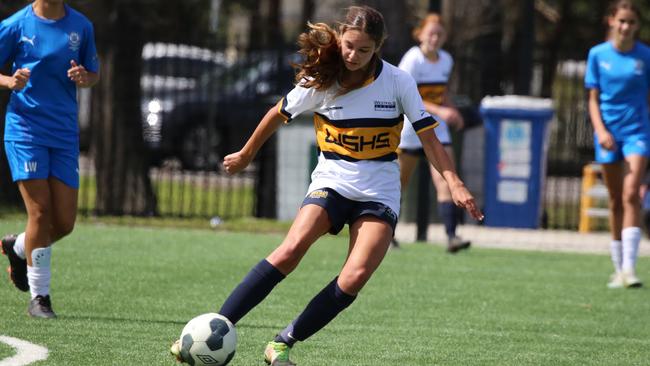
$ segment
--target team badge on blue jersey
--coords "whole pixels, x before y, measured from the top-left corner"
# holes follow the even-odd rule
[[[69,49],[73,51],[77,51],[80,47],[81,42],[81,38],[79,34],[75,32],[71,32],[68,37],[69,39]]]

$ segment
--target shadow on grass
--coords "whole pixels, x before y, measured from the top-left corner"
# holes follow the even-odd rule
[[[123,322],[136,323],[178,325],[184,325],[191,319],[177,320],[149,319],[143,318],[115,317],[107,316],[85,315],[61,315],[57,317],[60,320],[94,321],[105,322]],[[276,329],[285,327],[286,324],[269,325],[253,324],[244,322],[238,324],[236,328],[263,329]]]

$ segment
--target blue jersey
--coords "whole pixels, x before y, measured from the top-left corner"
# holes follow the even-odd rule
[[[0,66],[12,61],[12,75],[17,69],[28,68],[31,73],[28,83],[21,91],[12,91],[7,110],[4,140],[28,142],[40,145],[55,147],[65,147],[78,146],[78,134],[76,84],[67,77],[67,70],[71,68],[71,59],[91,72],[98,72],[99,66],[92,25],[88,19],[80,13],[65,4],[65,16],[57,20],[49,20],[35,16],[31,4],[0,23]]]
[[[637,41],[631,51],[623,52],[616,50],[611,42],[605,42],[595,46],[589,51],[585,80],[585,86],[589,89],[598,89],[600,93],[600,109],[603,120],[608,130],[617,139],[641,133],[650,134],[650,124],[648,114],[648,94],[650,90],[650,48],[642,43]]]

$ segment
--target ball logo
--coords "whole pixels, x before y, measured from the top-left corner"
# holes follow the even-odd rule
[[[73,51],[77,51],[79,49],[81,41],[81,38],[79,34],[75,32],[71,32],[69,35],[69,49]]]
[[[203,362],[203,363],[208,365],[211,364],[217,364],[220,362],[216,360],[216,359],[209,355],[198,354],[195,356]]]

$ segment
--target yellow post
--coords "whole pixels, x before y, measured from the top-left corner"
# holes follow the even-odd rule
[[[590,231],[591,227],[591,219],[587,211],[592,207],[594,199],[588,194],[592,187],[596,184],[597,178],[593,164],[588,164],[583,167],[583,173],[581,189],[580,215],[579,226],[579,233],[586,233]]]

